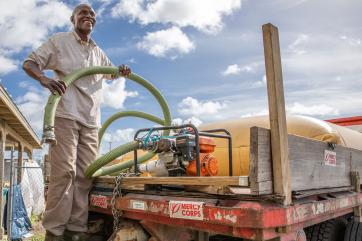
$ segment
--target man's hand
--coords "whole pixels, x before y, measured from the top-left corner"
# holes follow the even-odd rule
[[[64,94],[67,87],[65,83],[66,82],[60,81],[59,82],[45,76],[43,72],[40,69],[37,63],[36,63],[31,60],[28,60],[23,63],[23,68],[26,73],[31,77],[39,81],[40,84],[44,87],[50,90],[50,91],[54,96],[57,92],[60,96]]]
[[[127,77],[131,74],[131,69],[127,66],[122,64],[122,65],[119,66],[119,71],[120,75]]]
[[[66,82],[60,81],[56,81],[52,79],[45,76],[42,76],[39,80],[41,85],[46,88],[50,90],[50,92],[54,95],[55,95],[57,91],[59,95],[63,95],[65,92],[67,87],[65,83]]]

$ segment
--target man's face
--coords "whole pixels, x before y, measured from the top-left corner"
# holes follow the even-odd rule
[[[83,33],[87,33],[86,34],[90,33],[95,25],[96,21],[96,16],[94,10],[88,6],[81,6],[80,8],[75,11],[73,18],[73,22],[75,29],[77,29]]]

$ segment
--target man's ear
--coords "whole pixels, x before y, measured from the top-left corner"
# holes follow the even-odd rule
[[[70,18],[70,20],[74,25],[74,17],[73,14]]]

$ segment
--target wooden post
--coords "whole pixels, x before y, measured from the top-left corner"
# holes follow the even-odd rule
[[[291,186],[290,167],[288,155],[288,141],[286,120],[285,107],[283,84],[280,50],[278,31],[276,27],[269,23],[262,26],[263,31],[264,49],[267,84],[268,94],[269,112],[271,135],[272,156],[273,162],[273,184],[275,193],[284,197],[284,205],[291,204]]]
[[[1,131],[0,140],[0,240],[3,240],[4,231],[3,226],[3,213],[4,215],[3,208],[3,194],[2,196],[3,190],[3,184],[4,172],[5,154],[6,134],[5,125],[5,121],[4,121],[0,119],[0,133]]]
[[[18,162],[17,167],[19,167],[15,170],[17,170],[17,184],[20,184],[22,179],[23,170],[22,165],[23,167],[23,159],[24,145],[20,142],[18,142]]]

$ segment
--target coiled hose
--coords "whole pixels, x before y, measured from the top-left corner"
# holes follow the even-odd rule
[[[157,123],[169,126],[171,123],[171,116],[168,105],[161,93],[150,83],[148,81],[137,75],[132,73],[127,78],[141,85],[151,92],[161,106],[164,118],[163,121],[159,118],[146,113],[136,111],[115,115],[106,121],[106,126],[101,129],[101,137],[102,137],[106,128],[115,120],[123,116],[134,116],[148,119]],[[139,142],[133,141],[120,146],[119,146],[92,162],[85,172],[85,175],[90,178],[98,170],[116,158],[129,152],[139,148]],[[56,143],[56,138],[54,132],[54,122],[56,109],[61,97],[58,93],[50,96],[46,105],[44,118],[43,137],[42,142],[49,143]],[[74,81],[85,76],[96,74],[111,74],[109,75],[119,76],[119,69],[116,67],[89,67],[74,71],[63,78],[63,80],[67,86],[71,85]],[[145,162],[151,158],[156,154],[149,152],[139,158],[139,162]],[[133,161],[123,162],[124,166],[121,170],[132,166]],[[104,170],[101,169],[97,174],[101,173],[103,175],[110,174],[108,169]],[[169,135],[169,131],[165,131],[165,135]],[[116,172],[113,170],[118,170],[120,169],[114,168],[111,173]]]
[[[157,117],[144,112],[134,111],[123,111],[115,114],[110,117],[103,123],[101,128],[99,130],[98,135],[99,141],[99,145],[106,130],[110,125],[112,123],[116,120],[125,117],[136,117],[145,119],[156,123],[161,125],[165,125],[164,120],[161,119]]]
[[[98,133],[99,139],[99,146],[103,136],[107,128],[115,121],[121,118],[126,117],[136,117],[148,120],[161,125],[165,125],[163,120],[157,117],[144,112],[134,111],[122,111],[124,112],[119,112],[113,115],[106,120],[102,125]],[[97,177],[107,175],[117,175],[126,169],[130,168],[134,164],[134,160],[128,160],[121,163],[110,166],[105,166],[97,170],[91,177]],[[137,159],[138,163],[142,163],[150,159],[155,155],[153,152],[150,152]]]

